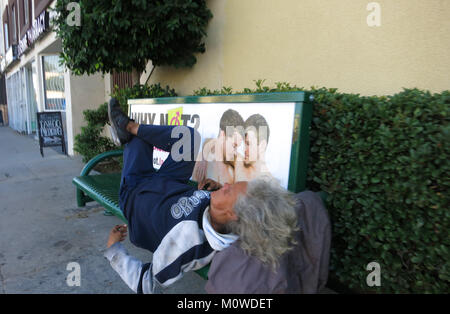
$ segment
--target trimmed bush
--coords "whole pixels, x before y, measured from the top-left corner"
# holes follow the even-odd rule
[[[81,128],[81,133],[75,136],[74,150],[83,156],[83,162],[86,162],[97,155],[106,151],[112,150],[117,148],[114,144],[111,139],[102,135],[103,130],[106,124],[109,123],[108,114],[108,104],[104,103],[95,110],[87,110],[83,111],[84,117],[87,122],[87,126]],[[148,86],[142,85],[136,85],[130,88],[126,88],[115,91],[111,96],[117,98],[123,111],[128,113],[127,99],[144,98],[169,97],[176,96],[175,90],[171,89],[167,86],[163,88],[158,84]]]
[[[174,89],[171,89],[168,85],[164,88],[159,84],[153,84],[148,86],[144,85],[137,84],[130,88],[116,89],[112,96],[118,100],[121,106],[121,108],[126,114],[128,111],[128,105],[127,103],[128,99],[149,98],[169,97],[173,97],[178,96]],[[107,115],[106,117],[106,123],[108,120]]]
[[[102,132],[108,118],[107,107],[108,103],[104,103],[96,110],[87,110],[83,111],[84,118],[87,122],[87,126],[81,128],[81,133],[76,135],[74,141],[74,150],[83,156],[83,162],[87,162],[97,155],[103,152],[115,149],[115,146],[112,140],[102,135]]]
[[[354,290],[405,293],[441,293],[450,291],[449,221],[450,154],[449,135],[450,91],[435,95],[415,89],[407,90],[390,97],[362,97],[358,95],[340,94],[333,90],[320,89],[314,91],[316,101],[311,136],[311,148],[309,174],[309,186],[329,193],[328,207],[333,224],[333,242],[331,256],[332,273],[342,282]],[[373,260],[381,265],[381,287],[369,288],[366,283],[368,272],[365,268]]]
[[[329,195],[326,205],[330,215],[333,234],[330,267],[330,277],[354,291],[388,293],[445,293],[450,291],[449,218],[450,188],[450,91],[434,94],[416,89],[408,89],[392,96],[368,97],[351,94],[338,93],[336,89],[312,88],[315,100],[310,137],[311,142],[308,172],[308,189],[326,191]],[[279,92],[305,90],[285,83],[277,83],[275,87],[263,86],[264,80],[258,80],[255,89],[246,89],[241,93]],[[381,267],[381,287],[368,287],[366,280],[370,272],[366,268],[370,262],[377,262]],[[195,91],[196,96],[232,93],[230,87],[214,91],[203,88]]]

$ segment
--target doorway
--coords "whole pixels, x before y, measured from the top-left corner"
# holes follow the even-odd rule
[[[23,71],[19,70],[7,78],[6,86],[7,88],[7,92],[9,121],[10,127],[19,132],[23,134],[27,133],[27,122],[26,105],[25,101],[24,96],[25,87],[23,83]]]
[[[29,123],[27,124],[28,128],[28,134],[34,134],[37,139],[37,114],[38,110],[37,97],[38,97],[36,88],[38,83],[38,79],[36,61],[34,60],[25,66],[25,72],[27,107],[28,119],[27,119]]]

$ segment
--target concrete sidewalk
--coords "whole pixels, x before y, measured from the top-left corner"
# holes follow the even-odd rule
[[[76,202],[75,187],[71,182],[73,177],[79,175],[83,165],[80,157],[70,158],[50,148],[44,148],[44,158],[40,155],[38,142],[31,138],[17,133],[8,127],[0,127],[0,293],[133,293],[123,282],[104,257],[103,253],[110,229],[121,221],[117,217],[103,216],[103,208],[94,203],[83,209],[77,208]],[[191,272],[163,292],[180,294],[191,293],[200,294],[205,293],[204,286],[206,282],[195,273]],[[81,287],[69,287],[66,280],[71,270],[66,270],[70,262],[78,262],[81,270]],[[132,255],[146,262],[151,261],[151,254],[132,245],[127,239],[124,243]]]

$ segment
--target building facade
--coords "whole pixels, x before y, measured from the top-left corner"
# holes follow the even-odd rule
[[[56,3],[51,0],[1,0],[2,16],[2,39],[0,43],[1,49],[1,70],[6,79],[6,89],[7,93],[9,126],[15,130],[24,134],[34,134],[37,140],[37,112],[50,111],[61,111],[63,119],[64,131],[69,155],[73,155],[74,136],[79,133],[84,122],[82,110],[96,108],[106,100],[105,78],[100,74],[88,76],[75,76],[63,66],[59,65],[59,55],[62,50],[61,42],[52,29],[51,22],[52,16],[50,8]]]

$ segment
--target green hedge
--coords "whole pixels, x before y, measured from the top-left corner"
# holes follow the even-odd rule
[[[83,111],[84,118],[87,123],[87,126],[81,127],[81,133],[76,135],[74,141],[74,151],[79,153],[83,158],[83,162],[87,162],[95,156],[103,152],[115,149],[115,146],[111,139],[101,135],[105,125],[108,120],[107,103],[104,104],[100,105],[98,109],[92,111],[91,109]]]
[[[314,91],[316,100],[311,133],[311,147],[309,181],[311,187],[326,191],[330,194],[328,206],[333,226],[333,242],[331,254],[331,271],[340,280],[354,290],[405,293],[442,293],[450,291],[449,219],[450,155],[449,135],[450,91],[435,95],[415,89],[407,90],[389,97],[362,97],[358,95],[340,94],[333,90],[320,89]],[[375,289],[367,287],[366,280],[368,272],[364,267],[373,260],[381,265],[381,287]]]
[[[450,125],[450,91],[435,94],[415,89],[405,90],[393,96],[379,97],[364,97],[359,95],[339,93],[336,89],[312,88],[315,100],[310,137],[311,142],[308,177],[308,185],[311,190],[328,192],[327,208],[331,219],[333,232],[330,267],[330,277],[354,291],[363,292],[406,293],[444,293],[450,291],[449,236],[450,174]],[[296,91],[305,89],[278,82],[275,87],[264,86],[264,81],[258,80],[254,89],[244,89],[241,93]],[[367,287],[366,279],[370,272],[365,269],[370,262],[378,262],[381,267],[381,287]],[[195,95],[230,94],[232,89],[227,87],[220,90],[212,91],[205,88],[194,91]]]

